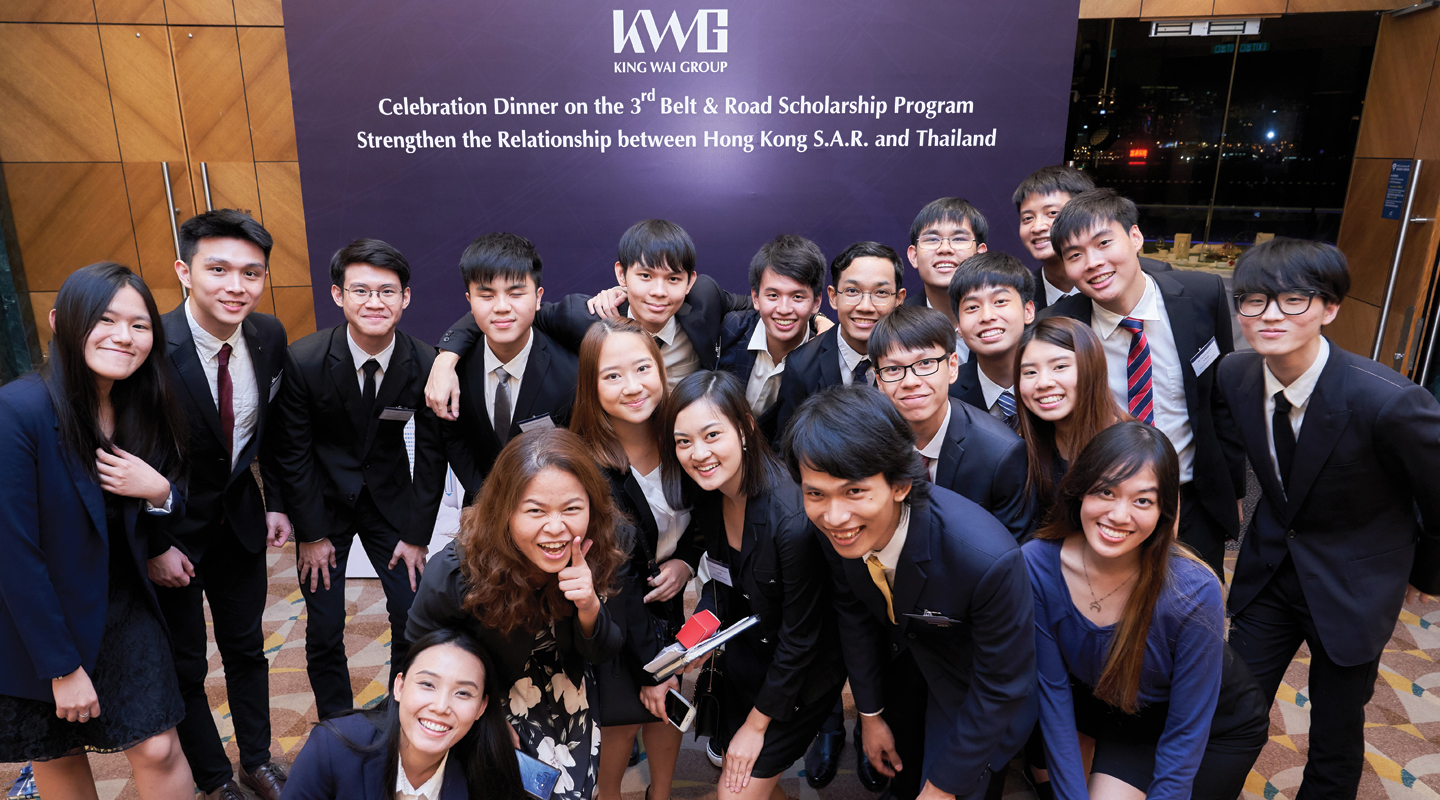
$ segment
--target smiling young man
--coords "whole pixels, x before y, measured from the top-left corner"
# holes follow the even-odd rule
[[[180,257],[174,269],[190,297],[163,317],[169,368],[190,426],[186,515],[169,528],[173,536],[168,542],[152,536],[149,571],[170,635],[186,716],[176,730],[198,789],[220,800],[242,800],[243,795],[217,730],[204,683],[210,671],[207,629],[211,629],[224,664],[226,691],[241,765],[240,780],[267,800],[278,800],[287,774],[270,756],[269,669],[261,623],[268,589],[266,546],[280,547],[292,531],[278,485],[282,484],[266,436],[269,411],[281,385],[287,334],[274,316],[254,312],[264,292],[272,237],[258,222],[240,210],[220,209],[188,219],[180,228]],[[250,468],[258,456],[264,484],[273,489],[264,495]],[[210,599],[211,621],[206,621],[205,599]]]
[[[907,259],[916,268],[925,290],[908,298],[907,304],[935,309],[944,312],[955,323],[954,312],[948,296],[948,287],[955,272],[967,258],[987,251],[988,222],[982,213],[965,199],[954,197],[944,197],[931,202],[922,209],[912,223]],[[964,342],[956,336],[956,348],[962,363],[968,360],[969,352]]]
[[[1024,442],[1003,422],[966,403],[952,400],[949,393],[961,367],[953,347],[953,329],[944,315],[932,309],[902,306],[881,319],[870,336],[869,351],[877,363],[877,385],[910,425],[931,482],[962,495],[993,514],[1019,542],[1032,531],[1034,509],[1033,494],[1027,488],[1027,456]]]
[[[972,360],[959,364],[957,377],[950,390],[951,395],[972,406],[984,410],[1014,430],[1018,425],[1018,401],[1015,391],[1015,361],[1020,339],[1025,329],[1035,318],[1035,281],[1033,276],[1015,257],[997,251],[980,254],[966,261],[952,278],[949,294],[958,319],[957,329],[972,353]]]
[[[1053,247],[1060,252],[1068,275],[1081,292],[1061,299],[1043,315],[1069,316],[1091,326],[1104,346],[1112,395],[1131,415],[1166,432],[1179,455],[1182,481],[1181,540],[1196,550],[1218,575],[1223,575],[1224,541],[1238,537],[1239,516],[1238,499],[1246,494],[1243,462],[1227,461],[1218,441],[1212,407],[1215,390],[1215,363],[1233,349],[1230,309],[1219,275],[1190,271],[1148,273],[1142,270],[1139,255],[1144,244],[1134,203],[1110,189],[1097,189],[1075,196],[1056,216],[1050,232]]]
[[[787,464],[801,486],[806,514],[822,535],[834,579],[845,661],[870,763],[891,777],[890,795],[899,799],[999,796],[1005,769],[1035,722],[1033,600],[1021,552],[1007,529],[972,501],[929,482],[910,426],[881,394],[868,387],[852,385],[825,390],[801,404],[783,442]]]
[[[270,432],[287,506],[295,523],[298,577],[309,620],[306,629],[306,666],[320,719],[352,708],[354,699],[345,650],[345,570],[356,535],[375,569],[385,594],[392,634],[390,685],[409,648],[404,629],[424,565],[443,491],[445,463],[438,422],[423,404],[423,385],[434,356],[433,347],[396,329],[410,300],[410,267],[402,254],[383,241],[360,238],[335,252],[330,265],[332,299],[344,312],[345,323],[302,338],[290,346],[285,364],[287,378],[278,396],[278,417]],[[412,417],[415,423],[413,479],[403,431]]]
[[[1231,647],[1247,664],[1271,703],[1302,641],[1309,647],[1310,747],[1298,798],[1354,798],[1364,762],[1365,706],[1374,691],[1380,659],[1403,603],[1440,588],[1440,495],[1433,489],[1440,471],[1440,406],[1434,397],[1396,372],[1331,344],[1323,335],[1323,326],[1333,321],[1351,284],[1345,255],[1331,245],[1279,238],[1247,250],[1235,264],[1235,302],[1244,336],[1256,352],[1231,355],[1220,364],[1221,430],[1227,451],[1236,459],[1248,457],[1263,491],[1240,550],[1228,599]]]

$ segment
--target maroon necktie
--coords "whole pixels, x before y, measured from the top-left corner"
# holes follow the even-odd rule
[[[230,344],[226,343],[221,346],[218,355],[218,367],[217,382],[219,401],[219,411],[224,442],[228,453],[233,461],[234,413],[233,408],[233,386],[228,368],[229,360],[232,349]]]

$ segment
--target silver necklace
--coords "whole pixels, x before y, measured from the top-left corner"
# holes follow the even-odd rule
[[[1138,573],[1138,569],[1133,573],[1123,582],[1110,592],[1103,597],[1096,599],[1095,595],[1088,571],[1088,563],[1086,558],[1086,554],[1089,549],[1087,543],[1082,550],[1082,566],[1087,582],[1087,587],[1092,597],[1089,607],[1097,614],[1102,612],[1101,602],[1107,599],[1129,583]]]

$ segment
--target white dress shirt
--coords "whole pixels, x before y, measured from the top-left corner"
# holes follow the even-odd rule
[[[395,338],[392,334],[390,342],[381,352],[372,356],[360,347],[355,341],[347,324],[346,333],[346,338],[355,367],[358,385],[363,393],[365,379],[363,365],[372,358],[380,365],[375,376],[375,387],[378,395],[379,388],[388,369],[395,347]]]
[[[691,517],[690,510],[673,510],[665,500],[659,465],[647,475],[642,473],[632,465],[631,470],[641,488],[656,522],[658,533],[656,551],[656,565],[663,563],[674,555],[680,538],[688,526]]]
[[[990,379],[983,369],[977,365],[977,372],[987,411],[991,416],[1004,422],[1005,414],[998,404],[998,398],[1008,390]],[[1017,413],[1019,413],[1019,399],[1016,395]],[[1011,388],[1012,396],[1016,396]]]
[[[957,329],[956,334],[955,345],[956,351],[959,356],[960,363],[966,363],[970,358],[970,350],[963,340]],[[932,309],[934,308],[930,302],[928,294],[925,294],[926,307]]]
[[[908,534],[908,528],[910,509],[908,505],[902,504],[900,516],[895,532],[890,541],[881,549],[867,553],[862,559],[862,563],[867,562],[872,555],[877,556],[883,568],[886,579],[892,590],[892,598],[894,590],[895,571]],[[901,610],[896,609],[897,617]]]
[[[395,800],[439,800],[441,793],[446,765],[448,758],[448,751],[442,758],[433,776],[418,788],[412,786],[402,764],[397,770],[398,774],[396,783]]]
[[[527,341],[518,354],[508,362],[502,363],[490,348],[488,341],[485,346],[484,355],[484,367],[486,371],[485,386],[485,406],[493,424],[496,397],[498,392],[499,378],[495,373],[496,369],[503,366],[509,377],[507,381],[512,419],[512,426],[517,421],[513,417],[516,401],[519,395],[521,385],[535,339],[532,331],[527,331]]]
[[[837,332],[837,338],[840,360],[842,383],[848,386],[854,381],[854,370],[861,361],[867,359],[868,355],[860,354],[850,346],[842,333]],[[873,374],[874,366],[873,361],[870,369]]]
[[[746,349],[756,353],[754,362],[746,388],[746,398],[753,413],[757,418],[764,413],[777,397],[780,380],[785,364],[783,359],[776,365],[768,349],[768,336],[763,320],[757,322]],[[808,321],[801,321],[804,328],[802,345],[810,340],[810,327]]]
[[[222,341],[209,333],[196,321],[192,309],[193,297],[186,301],[184,307],[198,356],[205,373],[218,412],[219,407],[218,358],[221,346],[228,343],[231,347],[227,368],[232,385],[232,407],[234,422],[231,452],[233,469],[257,426],[260,399],[254,366],[243,332],[243,324],[236,327],[235,332],[227,339]]]
[[[699,370],[700,364],[697,353],[687,334],[679,327],[675,316],[671,316],[659,333],[650,335],[658,338],[662,344],[660,348],[663,362],[665,367],[668,387],[672,388],[685,377]],[[633,319],[633,313],[627,305],[627,316]]]
[[[916,448],[922,457],[929,459],[928,470],[930,481],[934,482],[937,476],[938,460],[948,429],[950,418],[950,405],[948,399],[942,411],[941,422],[934,435],[925,446]]]
[[[1273,374],[1267,365],[1263,366],[1265,390],[1263,415],[1272,468],[1277,478],[1284,486],[1284,478],[1280,473],[1274,439],[1273,420],[1275,409],[1274,394],[1283,391],[1291,406],[1289,416],[1292,432],[1298,441],[1308,403],[1328,360],[1330,347],[1326,338],[1320,337],[1320,348],[1312,365],[1289,385],[1285,386]]]
[[[1167,435],[1179,455],[1181,483],[1189,482],[1193,477],[1194,435],[1190,421],[1180,359],[1162,296],[1152,278],[1142,272],[1146,290],[1135,307],[1127,316],[1115,314],[1092,302],[1092,328],[1102,342],[1107,360],[1109,385],[1116,400],[1123,410],[1129,408],[1127,369],[1128,356],[1133,337],[1130,331],[1118,325],[1126,317],[1142,320],[1151,355],[1155,426]]]
[[[1079,293],[1078,287],[1074,287],[1069,291],[1062,291],[1049,282],[1042,268],[1039,272],[1039,275],[1045,296],[1047,306],[1053,305],[1064,297]]]

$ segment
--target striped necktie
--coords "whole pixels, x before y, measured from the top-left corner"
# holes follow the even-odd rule
[[[997,397],[997,403],[1003,415],[1003,422],[1013,430],[1018,426],[1017,408],[1016,401],[1012,389],[1006,389]]]
[[[1120,326],[1130,331],[1133,335],[1127,358],[1127,381],[1128,411],[1135,418],[1148,424],[1154,425],[1154,405],[1151,354],[1142,321],[1127,317],[1119,322]]]

